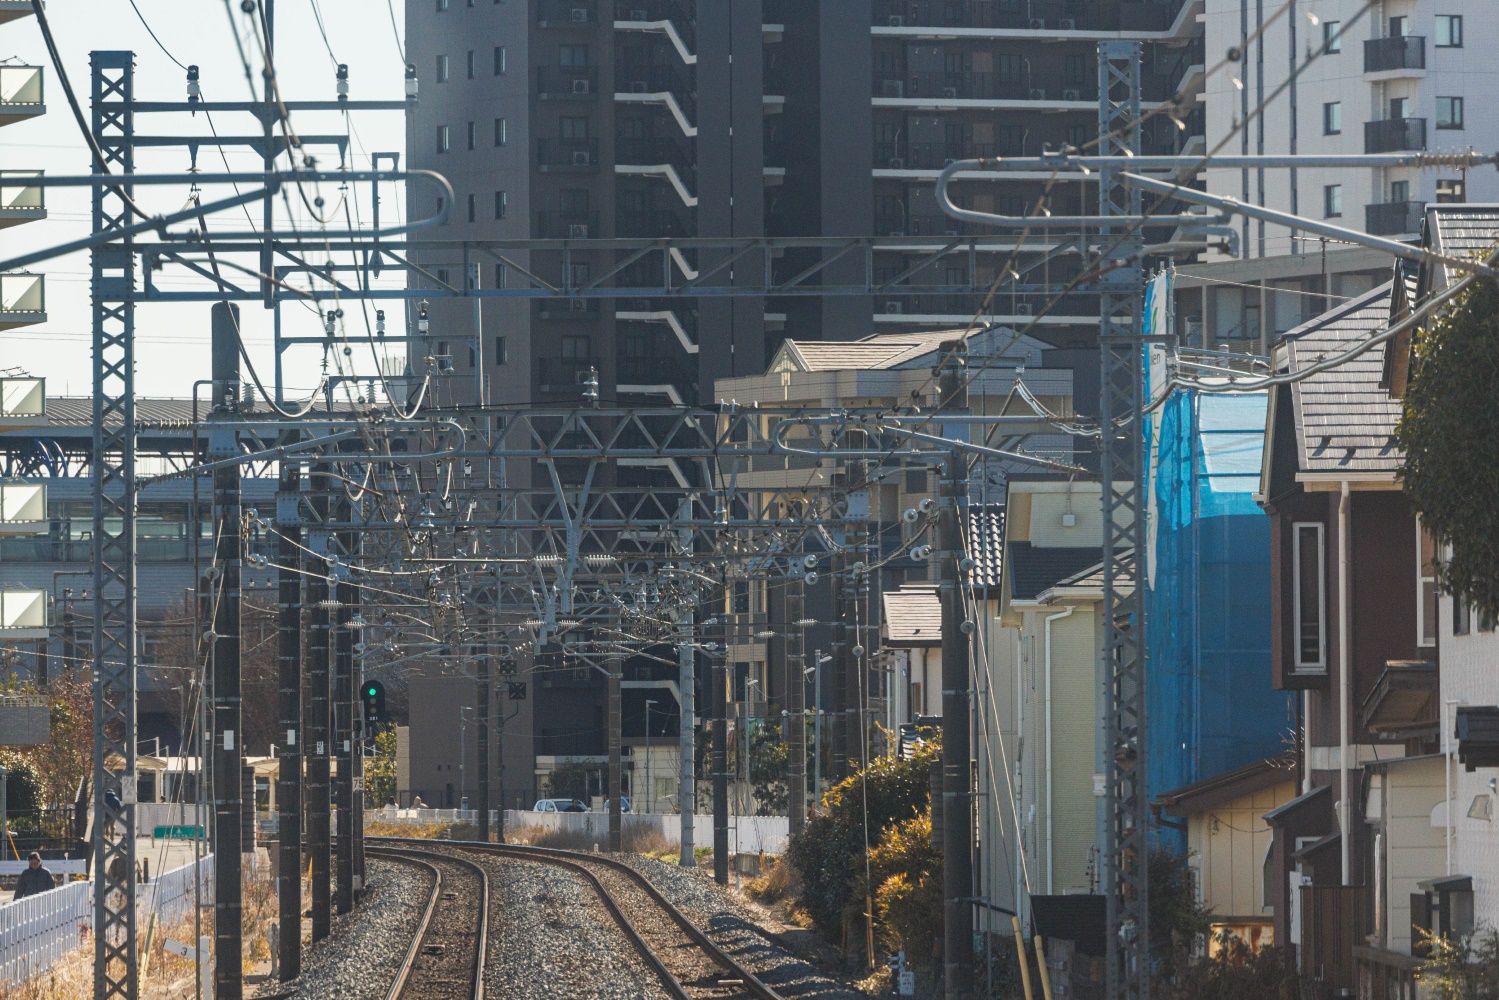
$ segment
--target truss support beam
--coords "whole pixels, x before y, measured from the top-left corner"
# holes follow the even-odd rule
[[[93,584],[96,597],[93,626],[93,664],[92,869],[94,877],[94,998],[136,998],[139,985],[135,882],[137,653],[136,627],[135,466],[136,439],[134,331],[135,249],[130,237],[91,252],[93,427]],[[130,224],[132,188],[127,178],[134,171],[133,54],[126,51],[96,51],[91,54],[91,130],[103,160],[99,166],[122,179],[117,185],[92,188],[92,232],[121,230]],[[118,778],[108,770],[111,759],[122,762]]]
[[[1148,905],[1148,815],[1145,725],[1145,623],[1140,593],[1139,555],[1142,551],[1141,480],[1143,471],[1142,404],[1143,379],[1139,258],[1143,248],[1138,226],[1123,222],[1104,228],[1109,266],[1100,279],[1100,395],[1104,613],[1101,673],[1105,680],[1105,764],[1106,818],[1103,851],[1103,885],[1108,911],[1107,996],[1112,1000],[1148,1000],[1150,992]],[[1141,45],[1137,42],[1104,41],[1098,47],[1100,155],[1123,156],[1139,152],[1140,78]],[[1107,217],[1139,217],[1141,208],[1140,189],[1130,186],[1117,166],[1104,167],[1100,181],[1100,212]]]

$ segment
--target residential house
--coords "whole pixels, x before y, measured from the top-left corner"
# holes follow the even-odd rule
[[[1382,384],[1383,357],[1369,350],[1325,371],[1306,373],[1307,367],[1362,342],[1387,325],[1407,290],[1403,272],[1398,277],[1287,332],[1271,358],[1275,371],[1304,378],[1271,387],[1258,499],[1271,518],[1272,624],[1271,677],[1276,687],[1301,697],[1299,795],[1265,815],[1272,829],[1270,893],[1275,913],[1274,939],[1297,945],[1302,970],[1332,989],[1353,989],[1361,976],[1409,977],[1408,895],[1420,881],[1440,874],[1441,831],[1432,825],[1433,772],[1438,733],[1437,609],[1432,549],[1398,483],[1402,457],[1393,437],[1400,406]]]

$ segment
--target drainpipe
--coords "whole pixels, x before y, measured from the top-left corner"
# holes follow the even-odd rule
[[[1340,783],[1339,817],[1341,834],[1340,841],[1341,881],[1344,886],[1350,885],[1350,865],[1351,816],[1349,795],[1350,745],[1351,659],[1349,647],[1350,616],[1349,601],[1350,556],[1349,545],[1349,515],[1351,500],[1349,482],[1343,481],[1340,486],[1338,509],[1338,602],[1339,688],[1338,701],[1339,723]]]
[[[1044,641],[1044,689],[1046,786],[1045,790],[1047,843],[1047,894],[1055,893],[1053,870],[1054,846],[1053,782],[1055,770],[1052,754],[1053,740],[1052,692],[1052,622],[1069,617],[1076,610],[1076,606],[1070,606],[1063,611],[1047,615],[1043,621]]]

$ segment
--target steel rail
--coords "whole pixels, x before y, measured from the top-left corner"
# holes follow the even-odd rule
[[[662,959],[652,950],[638,930],[628,920],[611,892],[589,865],[601,865],[625,877],[644,892],[701,951],[729,973],[720,982],[722,990],[737,990],[756,1000],[781,1000],[785,999],[713,941],[670,901],[644,876],[626,863],[613,858],[589,853],[538,847],[451,840],[443,846],[554,866],[581,876],[594,890],[636,949],[657,974],[668,991],[680,1000],[693,1000],[694,994],[672,975]],[[400,838],[366,838],[368,842],[408,844],[413,841]]]
[[[435,875],[434,889],[411,945],[387,994],[386,1000],[399,1000],[407,995],[412,970],[427,941],[437,904],[443,895],[443,881],[440,868],[429,859],[468,867],[478,875],[480,887],[478,903],[478,923],[475,934],[476,943],[472,975],[471,1000],[485,1000],[484,971],[486,962],[490,896],[488,872],[470,859],[448,852],[403,847],[368,847],[365,852],[367,857],[377,857],[424,867]]]

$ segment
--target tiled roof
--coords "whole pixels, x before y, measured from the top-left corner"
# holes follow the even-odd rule
[[[1382,387],[1383,360],[1381,351],[1369,350],[1332,369],[1291,384],[1297,440],[1298,468],[1301,472],[1385,473],[1398,471],[1403,459],[1393,435],[1402,405]],[[1387,283],[1288,332],[1284,338],[1289,373],[1295,373],[1324,358],[1341,353],[1354,343],[1365,340],[1388,324],[1392,283]]]
[[[1103,575],[1103,563],[1100,561],[1077,573],[1057,581],[1054,587],[1090,590],[1101,590],[1104,584]],[[1116,578],[1119,584],[1126,588],[1132,588],[1134,582],[1131,573]]]
[[[999,587],[1001,582],[1002,558],[1004,543],[1004,506],[995,504],[971,506],[969,510],[969,523],[967,535],[967,554],[975,563],[969,577],[971,585],[980,590]]]
[[[882,594],[884,641],[890,645],[938,645],[941,641],[941,608],[936,584],[906,583],[899,588]]]
[[[156,429],[191,429],[193,416],[193,400],[184,398],[141,398],[136,399],[136,419],[139,426]],[[93,424],[93,403],[91,397],[61,397],[49,395],[46,400],[46,415],[49,426],[56,428],[90,428]],[[200,398],[197,410],[200,420],[206,418],[212,407],[208,400]],[[252,412],[261,416],[269,416],[269,411],[263,405]],[[335,406],[335,412],[348,412],[348,406]],[[326,412],[319,404],[313,412]]]
[[[1488,253],[1499,239],[1499,204],[1441,204],[1429,206],[1427,211],[1426,242],[1431,249],[1451,257],[1468,258]],[[1438,264],[1437,287],[1445,287],[1452,279],[1444,265]]]
[[[943,342],[964,338],[964,330],[945,330],[871,335],[856,341],[830,342],[792,340],[786,342],[800,357],[809,371],[894,369],[904,363],[938,350]]]
[[[1017,600],[1032,600],[1044,591],[1089,569],[1099,565],[1100,551],[1097,547],[1072,547],[1038,546],[1022,541],[1011,541],[1008,546],[1008,560],[1004,570],[1009,574],[1011,598]]]

